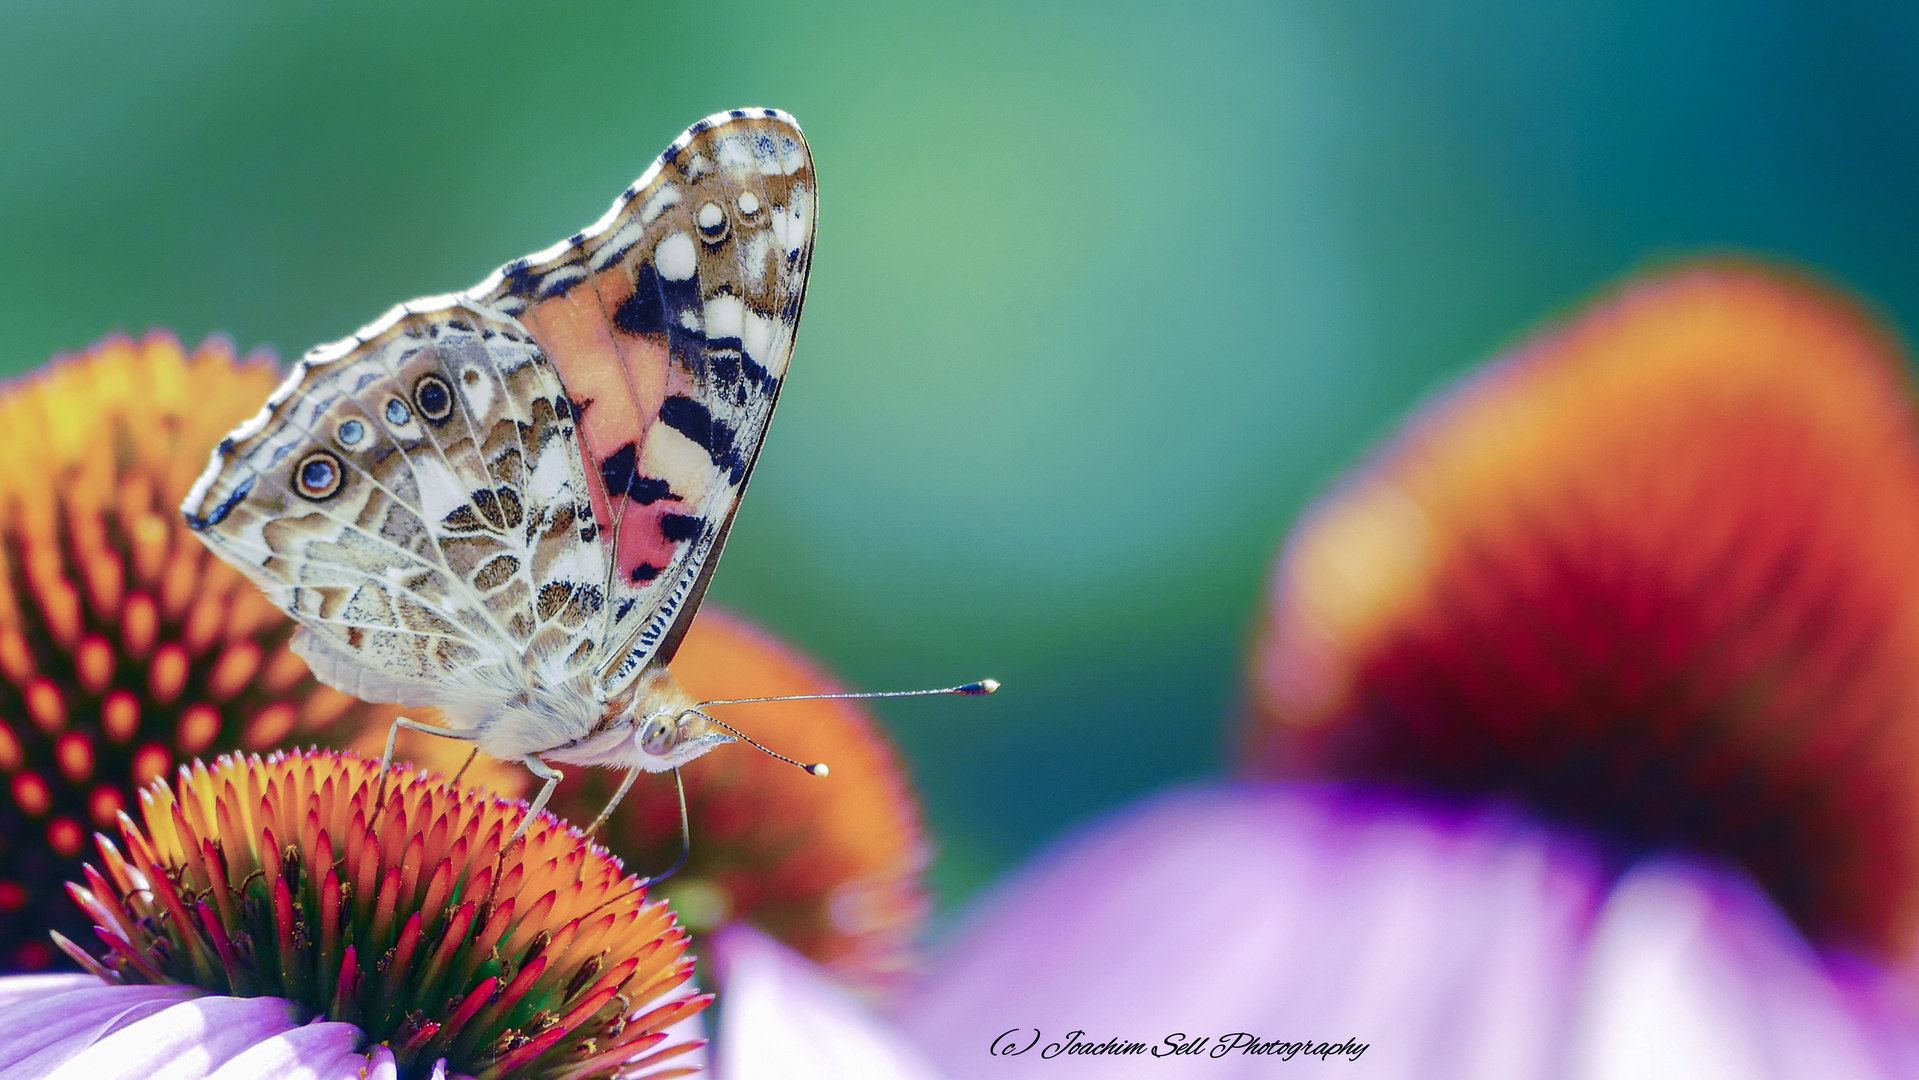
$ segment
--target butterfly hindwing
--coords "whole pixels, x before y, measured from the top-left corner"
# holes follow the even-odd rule
[[[718,115],[691,127],[595,226],[544,252],[509,264],[466,293],[402,304],[349,339],[311,351],[259,414],[224,441],[183,507],[188,523],[303,625],[295,645],[324,681],[367,699],[445,705],[451,687],[506,696],[588,679],[601,702],[618,697],[648,664],[668,660],[704,589],[762,443],[791,352],[812,251],[815,193],[811,161],[797,126],[783,112],[754,109]]]
[[[397,312],[364,334],[310,354],[256,418],[223,443],[187,505],[188,521],[304,626],[296,646],[327,682],[372,699],[424,705],[443,701],[447,678],[475,677],[490,685],[521,678],[521,672],[583,667],[591,651],[578,649],[601,605],[602,562],[575,524],[588,510],[564,389],[536,345],[518,324],[456,305]]]

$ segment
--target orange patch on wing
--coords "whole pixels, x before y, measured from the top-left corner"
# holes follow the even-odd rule
[[[637,446],[643,441],[645,431],[656,420],[665,397],[670,359],[665,342],[661,337],[614,332],[612,338],[618,349],[627,384],[636,403],[641,423],[614,447],[631,439]],[[631,261],[617,264],[591,277],[607,327],[612,327],[614,316],[620,306],[633,295],[635,274]]]
[[[586,408],[576,421],[596,519],[603,529],[611,526],[612,510],[602,486],[600,464],[628,442],[634,442],[657,415],[658,403],[645,413],[631,386],[621,349],[595,291],[576,287],[563,295],[540,302],[521,316],[553,365],[570,399]]]
[[[1433,401],[1299,524],[1284,550],[1252,648],[1245,760],[1252,773],[1386,779],[1472,795],[1518,796],[1542,812],[1616,835],[1637,849],[1680,845],[1740,860],[1811,933],[1904,958],[1919,954],[1919,424],[1898,347],[1848,299],[1792,275],[1721,262],[1638,280]]]

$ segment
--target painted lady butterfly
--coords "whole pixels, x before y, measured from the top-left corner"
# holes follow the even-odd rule
[[[453,725],[395,724],[472,741],[490,756],[521,761],[547,782],[533,805],[540,808],[560,775],[545,762],[627,766],[630,773],[671,770],[739,735],[702,712],[666,669],[705,592],[759,451],[791,356],[813,250],[817,189],[808,147],[796,122],[778,109],[739,109],[702,119],[677,138],[594,226],[538,254],[509,263],[466,292],[403,303],[347,339],[309,351],[259,413],[224,439],[182,507],[187,524],[301,624],[292,644],[322,681],[363,699],[440,707]]]

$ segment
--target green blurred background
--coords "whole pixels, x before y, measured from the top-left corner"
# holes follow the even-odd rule
[[[1737,247],[1800,261],[1862,291],[1907,326],[1919,300],[1919,11],[1889,4],[1408,2],[1311,0],[1277,4],[458,3],[0,4],[0,361],[16,372],[117,328],[174,327],[188,343],[216,330],[287,356],[350,331],[401,298],[458,288],[592,220],[686,123],[724,107],[777,104],[804,122],[823,182],[821,231],[797,365],[713,595],[813,649],[856,686],[901,688],[996,674],[1007,686],[997,699],[901,703],[883,712],[910,758],[941,844],[937,883],[956,902],[1068,824],[1166,784],[1220,769],[1242,638],[1273,550],[1302,505],[1424,394],[1552,313],[1646,260]]]

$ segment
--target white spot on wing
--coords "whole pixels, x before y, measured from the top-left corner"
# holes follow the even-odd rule
[[[412,459],[413,470],[418,489],[422,515],[430,527],[436,527],[447,515],[467,502],[467,491],[455,474],[441,461],[434,457],[420,455]]]
[[[697,253],[692,238],[683,232],[675,232],[660,241],[655,250],[655,263],[661,277],[667,280],[680,281],[692,278],[697,271]]]
[[[797,252],[807,240],[810,211],[810,201],[804,188],[795,188],[791,203],[785,207],[776,207],[771,217],[771,227],[774,235],[787,252]]]
[[[805,154],[799,142],[790,136],[782,135],[777,138],[781,150],[778,162],[768,162],[766,169],[769,173],[777,170],[788,175],[796,173],[805,162]]]
[[[666,183],[653,193],[642,207],[640,213],[640,221],[644,224],[649,224],[656,219],[668,208],[678,203],[682,197],[678,187]]]
[[[600,246],[595,249],[589,261],[591,268],[596,271],[604,269],[615,257],[621,255],[633,244],[639,241],[644,230],[642,223],[629,218],[620,228],[600,242]]]
[[[767,231],[759,231],[754,234],[751,240],[746,242],[745,249],[741,264],[746,274],[746,283],[756,290],[763,288],[766,274],[766,265],[773,239]]]
[[[717,473],[705,450],[678,431],[662,423],[649,430],[642,453],[642,473],[664,480],[688,505],[699,506],[703,501]]]
[[[759,199],[753,192],[747,191],[739,194],[737,201],[738,208],[742,214],[750,216],[758,212],[760,205]]]
[[[781,375],[784,367],[784,358],[769,358],[773,320],[756,312],[746,312],[744,316],[740,334],[746,354],[756,362],[766,367],[775,376]]]
[[[739,297],[722,294],[709,299],[705,305],[705,315],[706,333],[709,338],[741,337],[744,306]]]
[[[716,153],[721,167],[732,173],[744,173],[757,168],[755,157],[747,140],[736,135],[721,139],[716,147]]]
[[[468,364],[463,368],[461,376],[462,390],[470,413],[482,423],[490,422],[495,385],[489,374],[477,365]]]

